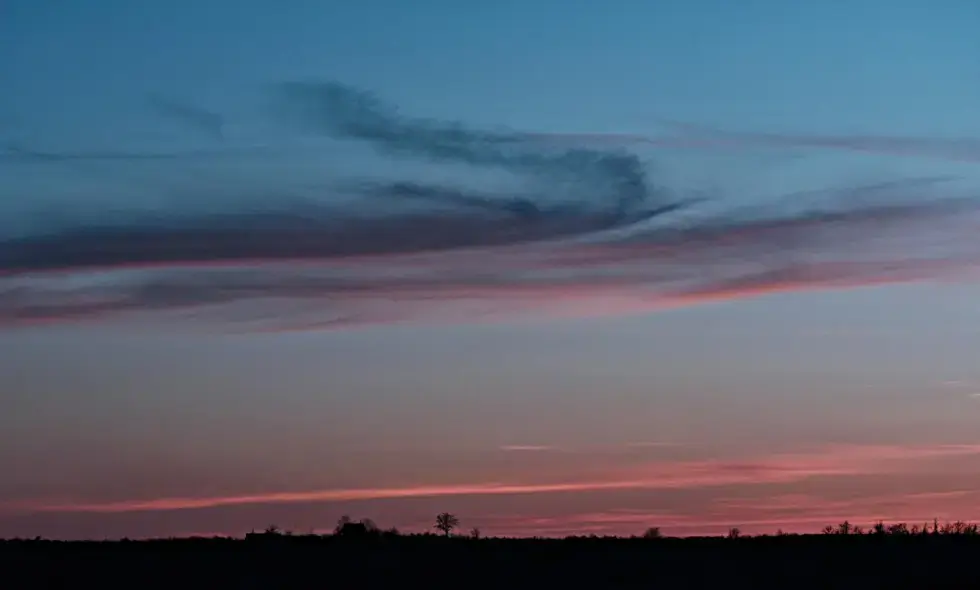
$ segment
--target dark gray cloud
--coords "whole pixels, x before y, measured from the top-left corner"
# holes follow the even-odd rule
[[[494,309],[556,309],[562,301],[583,297],[613,297],[637,308],[771,290],[911,280],[972,266],[979,257],[971,234],[951,231],[974,212],[977,201],[951,199],[937,186],[944,178],[909,178],[834,191],[791,195],[780,201],[753,208],[729,208],[710,215],[695,206],[701,201],[681,198],[653,186],[639,157],[617,149],[573,148],[526,134],[476,130],[462,125],[405,116],[372,95],[340,84],[290,84],[275,87],[280,114],[330,137],[367,142],[385,154],[503,169],[527,180],[525,188],[509,193],[414,181],[367,178],[337,188],[358,200],[268,198],[234,201],[205,212],[184,206],[142,214],[114,214],[109,221],[60,222],[60,226],[0,236],[0,326],[106,318],[121,314],[203,311],[215,318],[257,316],[278,325],[323,327],[444,316],[456,308],[462,316],[479,313],[468,304],[489,301]],[[103,152],[51,153],[16,148],[9,153],[39,160],[166,158],[171,155]],[[566,186],[589,197],[566,195]]]
[[[390,154],[424,158],[435,161],[496,167],[549,182],[561,182],[599,197],[622,214],[649,201],[661,206],[665,193],[650,182],[645,165],[636,155],[616,148],[599,149],[561,145],[535,139],[532,135],[515,132],[498,132],[474,129],[457,122],[445,122],[407,116],[372,93],[334,82],[293,82],[276,86],[275,93],[277,112],[304,127],[332,137],[365,141]]]
[[[378,181],[366,181],[353,188],[361,194],[399,201],[414,201],[509,214],[522,217],[538,218],[545,214],[543,205],[535,202],[534,198],[521,196],[486,194],[474,191],[466,191],[460,188],[407,181],[392,182]],[[571,206],[562,208],[570,212],[584,212],[582,207]]]
[[[939,202],[931,204],[867,206],[846,211],[799,214],[706,227],[652,229],[624,239],[585,243],[555,242],[520,246],[456,249],[420,254],[390,254],[353,260],[318,259],[314,265],[261,264],[252,259],[242,266],[137,268],[117,271],[102,279],[77,282],[71,274],[9,276],[0,286],[0,326],[81,320],[150,312],[181,312],[204,309],[211,318],[265,320],[265,328],[322,328],[383,321],[407,321],[420,318],[473,317],[472,302],[486,302],[497,310],[537,309],[539,313],[560,310],[563,300],[615,297],[626,311],[710,299],[743,296],[780,290],[834,287],[918,280],[975,267],[980,260],[980,247],[954,239],[944,247],[922,251],[918,236],[924,227],[948,235],[968,211],[960,202]],[[248,313],[223,315],[217,310],[244,305]],[[874,240],[890,238],[888,248],[876,248]]]
[[[381,181],[370,181],[359,184],[354,190],[364,195],[398,201],[413,201],[506,215],[521,218],[526,221],[544,221],[551,219],[591,218],[596,220],[596,225],[590,229],[597,231],[632,225],[645,220],[690,208],[704,201],[704,198],[687,198],[634,210],[625,214],[605,208],[598,208],[593,204],[573,201],[537,200],[532,196],[519,196],[476,192],[454,187],[406,181],[393,182]]]
[[[115,215],[113,224],[66,224],[31,235],[0,236],[0,274],[153,264],[200,263],[232,263],[238,261],[324,259],[356,255],[375,255],[527,243],[620,228],[695,205],[695,200],[667,200],[665,191],[653,191],[638,157],[618,150],[554,149],[523,136],[475,130],[456,124],[409,118],[365,93],[337,84],[290,84],[278,86],[282,107],[306,123],[335,136],[367,140],[387,151],[446,161],[501,167],[526,176],[569,182],[591,198],[553,198],[565,188],[533,186],[523,195],[495,195],[477,190],[416,182],[366,180],[351,190],[361,196],[439,207],[401,208],[393,213],[375,205],[373,214],[311,200],[301,203],[274,198],[265,206],[253,203],[206,214],[167,210],[122,221]],[[9,153],[37,161],[176,159],[238,154],[240,149],[167,154],[116,152],[45,152],[16,147]],[[208,127],[218,123],[215,118],[158,98],[155,104],[168,113]]]
[[[16,274],[48,270],[70,270],[141,265],[219,263],[253,261],[326,259],[362,255],[400,254],[476,247],[512,245],[586,234],[668,213],[682,205],[673,205],[623,218],[615,212],[594,212],[574,210],[538,210],[532,216],[508,210],[504,203],[496,209],[477,197],[445,193],[458,208],[445,211],[401,213],[397,215],[366,215],[310,202],[303,208],[278,209],[274,208],[225,213],[156,215],[110,225],[91,224],[54,230],[40,234],[0,239],[0,274]],[[477,208],[461,207],[469,202],[483,204]]]

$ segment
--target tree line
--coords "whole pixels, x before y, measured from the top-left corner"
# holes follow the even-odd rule
[[[980,525],[961,521],[939,523],[939,519],[934,519],[932,523],[915,524],[899,523],[889,524],[879,521],[868,527],[853,524],[846,520],[839,524],[825,526],[820,532],[825,535],[851,535],[902,536],[933,535],[956,536],[971,536],[980,535]],[[381,529],[371,518],[364,518],[356,521],[345,515],[339,519],[333,531],[333,536],[350,539],[387,536],[403,536],[397,528]],[[432,528],[447,538],[451,536],[479,539],[483,537],[481,529],[474,527],[465,535],[453,534],[460,526],[460,519],[452,513],[443,512],[436,515]],[[252,532],[246,537],[262,537],[293,536],[292,532],[283,530],[275,526],[270,526],[260,533]],[[660,527],[649,527],[640,535],[634,535],[630,538],[657,539],[666,538]],[[743,538],[742,530],[732,526],[724,536],[731,539]],[[775,532],[775,536],[799,536],[801,533],[786,533],[780,529]],[[754,536],[771,536],[766,534]]]

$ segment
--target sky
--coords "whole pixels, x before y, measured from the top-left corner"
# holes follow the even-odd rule
[[[431,530],[436,513],[448,511],[488,535],[638,534],[651,525],[676,535],[818,530],[836,522],[980,520],[980,389],[976,225],[980,191],[980,43],[975,34],[980,5],[966,0],[858,0],[844,4],[755,1],[502,1],[477,5],[442,0],[272,3],[216,0],[141,3],[8,0],[0,4],[0,88],[0,143],[0,537],[109,538],[243,533],[273,524],[296,532],[329,531],[342,514],[409,531]]]

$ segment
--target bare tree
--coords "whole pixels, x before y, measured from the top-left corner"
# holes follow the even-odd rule
[[[435,526],[433,527],[441,531],[448,537],[451,533],[459,524],[459,518],[448,512],[437,514]]]

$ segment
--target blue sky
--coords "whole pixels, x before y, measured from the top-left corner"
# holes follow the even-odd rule
[[[974,445],[980,378],[972,353],[980,344],[974,286],[957,274],[955,280],[824,291],[798,280],[794,291],[748,299],[724,290],[719,302],[670,310],[575,284],[571,317],[551,318],[548,298],[531,308],[548,319],[448,314],[456,294],[407,324],[385,321],[406,308],[394,299],[372,325],[260,334],[183,311],[185,323],[154,316],[0,328],[0,385],[8,408],[0,420],[0,470],[19,474],[0,488],[0,534],[83,536],[240,532],[276,521],[291,528],[330,527],[337,515],[360,511],[400,527],[420,527],[444,505],[491,532],[631,531],[643,519],[660,519],[679,533],[753,521],[761,528],[818,527],[806,519],[874,515],[929,519],[943,506],[918,504],[923,495],[963,490],[977,456],[956,454],[943,445]],[[947,141],[980,136],[979,5],[965,0],[826,3],[744,2],[437,2],[235,2],[12,2],[0,9],[0,87],[0,134],[6,154],[0,162],[0,238],[27,235],[60,215],[82,225],[141,210],[157,215],[301,197],[328,205],[346,198],[332,183],[365,176],[465,184],[474,191],[526,190],[504,173],[436,161],[397,159],[365,142],[342,141],[280,122],[268,109],[280,83],[329,80],[376,93],[407,117],[463,122],[468,128],[600,136],[643,159],[651,183],[679,196],[703,191],[724,211],[821,188],[847,200],[851,186],[929,177],[956,177],[948,183],[900,186],[896,196],[930,202],[946,196],[976,196],[980,150]],[[819,466],[837,461],[848,469],[787,480],[692,482],[687,503],[668,495],[637,499],[620,491],[596,492],[595,482],[690,472],[691,462],[779,464],[772,454],[810,452]],[[251,501],[231,508],[108,510],[111,503],[332,490],[408,489],[427,485],[449,486],[446,494],[378,500],[366,492],[344,501]],[[743,133],[780,134],[779,141],[744,135],[722,149],[662,147],[625,142],[616,134],[680,137],[670,120]],[[213,153],[225,156],[150,161],[18,159],[23,149],[49,153]],[[579,484],[579,492],[475,495],[464,488],[490,481],[535,484],[534,477]],[[879,230],[862,226],[825,243],[817,223],[793,252],[853,250],[846,240]],[[199,115],[220,115],[221,139],[201,124],[152,103],[155,96]],[[774,516],[759,513],[768,499],[810,495],[810,506]],[[889,464],[864,484],[846,470],[868,460],[857,448]],[[924,464],[894,466],[888,453],[926,448]],[[116,275],[81,269],[65,281],[115,282]],[[914,156],[889,154],[889,136],[916,147]],[[913,226],[918,235],[953,227],[943,218]],[[813,135],[839,138],[836,149],[814,149]],[[730,509],[731,498],[750,498],[760,506]],[[881,278],[859,274],[842,277],[855,286]],[[289,302],[266,313],[290,315]],[[901,495],[881,504],[882,489]],[[894,250],[899,262],[917,249]],[[923,484],[922,472],[944,473]]]

